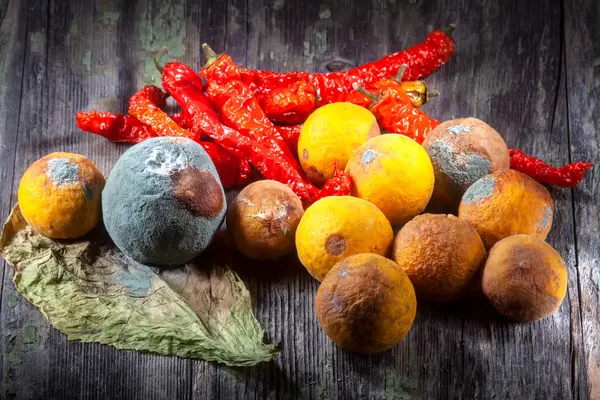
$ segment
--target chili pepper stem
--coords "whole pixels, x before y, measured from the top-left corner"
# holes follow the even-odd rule
[[[354,89],[355,90],[369,98],[372,102],[372,103],[376,103],[379,99],[379,96],[375,95],[374,93],[370,92],[362,87],[356,82],[352,85]]]
[[[204,68],[206,68],[213,64],[220,56],[220,55],[215,52],[207,43],[202,43],[202,48],[203,54],[207,60],[206,65],[205,63]]]
[[[158,71],[162,74],[164,68],[164,64],[163,66],[160,61],[160,57],[165,53],[168,52],[168,47],[164,46],[162,46],[154,55],[153,57],[155,66]]]
[[[446,27],[441,30],[450,38],[454,41],[453,34],[454,31],[456,27],[456,25],[452,23],[451,23]]]
[[[399,67],[399,68],[397,73],[393,79],[397,81],[397,82],[401,82],[402,80],[402,78],[408,66],[409,65],[403,64]]]
[[[426,102],[429,102],[429,99],[432,97],[438,97],[440,94],[440,92],[436,90],[427,90],[426,93]]]

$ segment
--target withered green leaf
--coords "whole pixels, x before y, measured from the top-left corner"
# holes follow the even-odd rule
[[[19,292],[45,315],[52,325],[67,335],[68,339],[107,344],[120,349],[130,349],[161,354],[214,361],[233,366],[249,366],[272,359],[277,352],[276,346],[263,343],[264,332],[253,315],[250,294],[237,274],[227,267],[200,268],[192,264],[176,269],[158,271],[127,258],[112,244],[104,230],[98,229],[81,240],[71,241],[53,240],[37,233],[27,225],[17,204],[3,228],[0,240],[0,252],[13,267],[13,279]]]

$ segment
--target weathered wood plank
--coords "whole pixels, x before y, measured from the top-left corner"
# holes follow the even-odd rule
[[[597,159],[598,141],[593,125],[600,115],[590,98],[598,99],[598,45],[589,38],[598,37],[599,8],[590,0],[566,4],[566,71],[561,66],[561,12],[559,0],[545,3],[447,0],[437,2],[347,1],[324,5],[319,2],[236,0],[227,1],[129,2],[97,1],[93,7],[76,2],[31,0],[28,19],[24,4],[11,3],[6,16],[29,24],[0,25],[0,49],[5,32],[11,35],[9,58],[0,55],[0,77],[10,84],[0,85],[0,105],[14,98],[20,90],[19,62],[24,63],[22,113],[0,106],[0,163],[2,178],[12,180],[12,196],[0,196],[0,213],[7,215],[21,174],[32,161],[49,152],[59,150],[80,152],[92,158],[106,174],[125,148],[76,131],[73,117],[76,111],[94,109],[125,111],[128,97],[144,84],[159,82],[151,57],[162,45],[169,48],[168,58],[182,60],[197,68],[201,67],[200,44],[206,41],[218,51],[226,50],[241,65],[277,70],[325,71],[365,62],[421,41],[429,30],[455,22],[458,52],[451,62],[427,80],[430,86],[442,91],[442,96],[424,109],[439,120],[471,115],[486,120],[503,134],[509,144],[556,164],[566,163],[571,145],[572,158]],[[314,315],[314,295],[318,286],[293,259],[267,266],[249,262],[240,272],[255,300],[257,317],[267,332],[267,341],[280,341],[284,349],[274,362],[236,371],[209,363],[117,351],[105,346],[67,342],[15,291],[7,273],[0,317],[3,332],[2,389],[18,390],[18,398],[33,398],[42,393],[57,398],[69,398],[76,393],[85,398],[372,398],[600,398],[599,354],[596,339],[598,327],[598,178],[596,173],[579,190],[552,190],[558,212],[548,241],[562,254],[569,269],[569,296],[556,315],[534,324],[516,325],[501,320],[477,295],[459,304],[444,307],[421,304],[412,332],[397,348],[382,354],[364,358],[338,349],[324,334]],[[11,62],[6,76],[5,59]]]
[[[9,213],[14,194],[10,188],[13,181],[20,108],[25,46],[26,24],[18,22],[27,20],[27,2],[12,2],[2,1],[0,5],[0,151],[0,181],[4,186],[0,200],[0,214],[3,218]],[[23,338],[3,330],[0,340],[0,398],[9,397],[15,395],[15,371],[13,367],[18,361],[19,355],[17,346],[22,346]],[[10,269],[2,259],[0,265],[0,309],[14,309],[21,300],[12,293],[4,295],[4,276],[10,274]],[[0,325],[4,326],[13,321],[15,315],[7,312],[0,312]]]
[[[443,97],[433,105],[432,115],[439,109],[444,119],[470,115],[485,120],[502,134],[508,145],[558,164],[567,162],[568,139],[566,130],[564,81],[560,81],[561,69],[561,13],[559,1],[534,5],[530,2],[499,3],[483,2],[475,6],[461,3],[451,8],[455,12],[457,25],[456,38],[458,50],[454,60],[442,73],[434,75],[431,85],[441,90]],[[552,189],[557,211],[552,232],[548,240],[564,257],[569,269],[569,295],[557,313],[541,321],[527,324],[516,324],[502,320],[482,298],[476,296],[465,302],[466,313],[460,345],[464,362],[461,393],[464,398],[570,398],[577,396],[571,389],[579,385],[579,376],[572,377],[572,353],[581,350],[580,325],[571,318],[571,311],[578,308],[577,272],[573,255],[571,199],[568,191]],[[547,370],[556,371],[548,375]]]
[[[48,388],[50,366],[46,344],[50,334],[49,325],[42,315],[30,304],[16,292],[12,281],[10,268],[7,268],[4,278],[3,300],[0,315],[0,321],[7,348],[6,358],[3,362],[3,378],[6,386],[3,392],[12,397],[30,399],[35,398],[40,390],[44,391]],[[47,53],[47,18],[48,4],[44,1],[30,1],[25,6],[28,12],[20,15],[21,20],[13,22],[25,24],[26,30],[21,96],[18,114],[19,118],[14,138],[18,138],[13,149],[16,155],[13,181],[8,184],[12,191],[11,201],[15,201],[20,176],[44,146],[40,142],[48,110],[47,85],[41,84],[46,81]],[[26,375],[30,375],[30,379],[21,379]]]
[[[565,12],[566,67],[568,99],[568,127],[570,135],[570,150],[569,154],[571,161],[584,160],[596,164],[582,184],[573,190],[576,247],[575,254],[580,280],[582,333],[585,344],[585,354],[578,354],[587,368],[588,391],[582,391],[582,398],[599,399],[600,395],[600,311],[600,177],[598,171],[600,139],[600,40],[600,27],[598,23],[600,16],[600,4],[592,0],[577,0],[575,1],[563,1]]]

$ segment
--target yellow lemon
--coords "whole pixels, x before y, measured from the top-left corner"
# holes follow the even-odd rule
[[[298,226],[296,233],[296,245],[299,258],[301,262],[312,276],[321,281],[332,267],[339,261],[349,256],[361,253],[373,253],[386,256],[393,240],[393,232],[390,223],[379,209],[369,202],[350,196],[333,196],[324,198],[316,202],[306,210]]]
[[[298,143],[298,154],[302,167],[313,182],[320,185],[334,176],[334,163],[338,164],[339,168],[343,169],[354,150],[370,138],[381,134],[376,119],[372,113],[364,108],[350,103],[340,102],[323,106],[312,113],[303,125]]]
[[[350,175],[353,181],[352,194],[376,205],[385,215],[393,225],[404,224],[423,211],[431,197],[434,185],[434,173],[431,161],[423,148],[413,140],[401,135],[393,134],[388,134],[370,139],[357,149],[347,163],[346,170]]]
[[[58,152],[46,156],[36,161],[27,169],[20,182],[18,193],[18,200],[21,211],[25,219],[32,228],[45,235],[52,238],[63,239],[76,238],[82,236],[94,228],[100,219],[101,200],[101,192],[105,183],[104,177],[94,164],[84,156],[70,153]]]

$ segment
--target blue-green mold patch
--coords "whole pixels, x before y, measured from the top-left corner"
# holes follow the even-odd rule
[[[469,187],[465,193],[462,199],[464,203],[468,204],[480,201],[489,197],[493,194],[496,183],[496,179],[490,176],[487,176],[482,178]]]
[[[367,149],[363,154],[361,157],[361,163],[368,165],[374,160],[377,154],[373,149],[369,148],[367,148]]]
[[[436,164],[440,171],[449,178],[452,183],[457,186],[461,193],[468,188],[479,179],[490,173],[491,167],[490,161],[478,154],[460,154],[455,157],[452,147],[442,139],[437,139],[430,144],[427,152],[435,166]]]
[[[48,168],[46,173],[49,179],[59,187],[75,184],[79,182],[79,165],[70,161],[65,158],[55,158],[48,161]]]
[[[542,230],[547,228],[552,216],[552,211],[550,207],[548,206],[545,208],[544,215],[540,223],[541,223]]]
[[[150,268],[140,266],[139,268],[135,267],[127,267],[120,271],[118,275],[118,282],[128,291],[130,295],[143,297],[147,295],[151,289],[153,280],[156,276]]]

